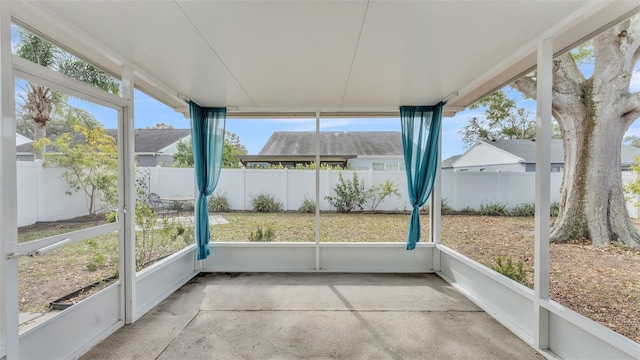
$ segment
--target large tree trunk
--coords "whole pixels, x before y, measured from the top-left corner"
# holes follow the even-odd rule
[[[37,122],[35,123],[34,134],[34,142],[36,142],[42,139],[46,138],[46,123],[41,123]],[[34,152],[34,158],[39,160],[43,160],[44,159],[44,155],[46,151],[46,146],[42,146],[38,151]]]
[[[603,245],[617,240],[631,246],[640,247],[640,235],[636,230],[627,213],[622,186],[620,145],[626,129],[620,121],[600,121],[596,119],[611,118],[611,108],[602,108],[593,119],[589,116],[581,121],[580,126],[567,129],[563,128],[563,135],[565,154],[565,165],[561,196],[560,211],[552,229],[551,236],[552,241],[561,242],[584,239],[590,239],[593,245]]]
[[[562,131],[565,163],[559,214],[551,231],[551,241],[562,242],[584,239],[590,239],[594,245],[603,245],[615,241],[640,249],[640,235],[632,223],[626,210],[621,178],[621,141],[627,129],[640,114],[640,95],[629,93],[630,80],[639,55],[640,39],[640,21],[629,20],[595,37],[593,41],[594,71],[591,79],[585,79],[571,55],[567,53],[554,60],[553,97],[552,112]],[[529,97],[535,98],[536,83],[533,77],[525,77],[514,82],[513,86]]]

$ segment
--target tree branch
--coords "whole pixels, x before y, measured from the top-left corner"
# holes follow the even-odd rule
[[[623,122],[626,126],[630,126],[640,115],[640,91],[632,94],[628,94],[623,101],[623,109],[624,109],[622,117]]]
[[[534,99],[536,99],[537,84],[535,78],[530,75],[526,75],[514,81],[511,85],[514,88],[519,91],[527,97]]]
[[[624,65],[625,69],[632,72],[635,65],[640,55],[640,17],[636,16],[636,17],[630,19],[628,27],[626,29],[626,35],[624,39],[628,42],[628,46],[625,52]]]

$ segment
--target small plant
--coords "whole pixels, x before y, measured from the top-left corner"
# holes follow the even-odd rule
[[[208,207],[209,211],[216,212],[225,212],[229,211],[229,202],[227,197],[225,193],[217,193],[212,195],[209,199]]]
[[[298,212],[305,213],[314,213],[315,211],[316,205],[315,201],[305,196],[302,205],[298,208]]]
[[[511,210],[511,215],[514,216],[525,217],[534,216],[535,214],[535,204],[533,203],[521,203],[517,205]]]
[[[269,242],[270,242],[274,240],[276,235],[275,236],[276,231],[269,225],[268,224],[264,230],[263,230],[262,226],[257,226],[256,231],[251,231],[250,235],[249,236],[249,241],[256,242],[262,241]]]
[[[398,198],[402,197],[397,187],[394,182],[390,180],[386,180],[384,183],[378,184],[373,186],[367,190],[367,197],[371,199],[371,210],[375,212],[380,203],[384,201],[388,197],[393,196]]]
[[[522,284],[526,285],[526,273],[523,262],[520,260],[514,263],[513,259],[510,257],[505,257],[499,256],[495,259],[496,265],[492,267],[493,270],[513,280]]]
[[[260,194],[256,196],[251,200],[251,205],[254,211],[259,212],[274,212],[281,211],[282,207],[282,204],[274,199],[274,197],[268,194]]]
[[[507,207],[503,204],[499,202],[494,202],[496,203],[481,204],[479,211],[480,215],[487,216],[510,216],[511,214]]]
[[[360,183],[356,172],[354,170],[352,180],[347,180],[345,181],[341,171],[338,172],[339,181],[334,188],[335,196],[329,196],[325,197],[333,207],[335,207],[337,212],[342,213],[347,213],[355,209],[362,210],[367,200],[367,193],[364,182]]]
[[[117,213],[116,211],[112,211],[105,214],[105,221],[108,223],[113,223],[117,221]]]
[[[559,214],[559,205],[561,205],[557,202],[553,202],[550,207],[550,216],[555,217],[557,217]]]
[[[94,239],[89,239],[86,243],[91,252],[93,253],[85,265],[86,269],[91,272],[95,271],[99,268],[105,266],[106,262],[106,258],[104,254],[98,249],[98,244]]]

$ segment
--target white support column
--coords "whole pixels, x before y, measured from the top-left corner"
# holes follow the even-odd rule
[[[320,239],[320,171],[320,111],[316,111],[316,119],[315,142],[316,167],[315,170],[315,201],[316,205],[315,214],[315,226],[316,260],[316,270],[320,270],[320,245],[319,247]]]
[[[133,96],[134,92],[133,71],[125,66],[122,72],[122,96],[129,104],[124,107],[119,120],[118,130],[119,158],[120,169],[119,174],[121,214],[122,227],[120,237],[120,254],[122,274],[121,278],[124,288],[124,309],[125,323],[129,324],[137,320],[136,297],[136,273],[135,232],[136,174],[134,154],[134,102]]]
[[[10,359],[20,358],[18,352],[19,347],[18,268],[18,262],[16,258],[8,258],[8,254],[15,253],[17,249],[17,191],[16,168],[16,137],[14,80],[12,66],[11,39],[11,2],[0,1],[0,109],[1,121],[0,158],[2,162],[0,182],[0,359],[4,356]]]
[[[436,176],[431,196],[430,227],[430,240],[436,244],[440,244],[441,228],[441,199],[442,195],[441,190],[441,178],[442,174],[441,170],[442,154],[442,125],[438,136],[438,148],[437,163]]]
[[[442,155],[442,125],[438,136],[438,150],[437,163],[436,176],[432,193],[431,198],[430,225],[430,240],[436,244],[441,244],[441,226],[442,216],[441,212],[442,196],[442,173],[441,169]],[[433,252],[432,265],[433,271],[440,271],[441,266],[440,263],[440,250],[436,247]]]
[[[537,104],[536,127],[536,174],[535,213],[534,286],[534,321],[536,328],[534,335],[534,344],[537,349],[545,350],[549,349],[549,312],[540,305],[541,301],[549,300],[549,252],[550,218],[550,151],[551,127],[552,77],[552,69],[553,51],[551,39],[545,39],[538,45],[537,60]]]

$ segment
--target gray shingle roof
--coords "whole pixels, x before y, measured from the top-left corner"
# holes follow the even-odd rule
[[[403,155],[401,133],[393,131],[364,131],[342,132],[320,132],[320,155],[355,155],[364,156],[369,155],[373,156],[380,155]],[[315,155],[315,132],[282,132],[278,131],[273,133],[258,155]]]
[[[192,131],[189,129],[134,129],[135,153],[154,153],[190,135]],[[113,129],[107,129],[108,133],[112,136],[117,135],[117,130]]]
[[[463,155],[461,154],[459,155],[454,155],[444,160],[442,160],[441,164],[441,168],[443,169],[452,168],[452,164],[459,158]]]
[[[525,163],[535,163],[535,148],[536,144],[535,140],[514,139],[506,140],[481,140],[484,142],[508,152],[523,159]],[[635,163],[635,157],[640,156],[640,148],[627,145],[621,145],[621,164],[631,164]],[[551,139],[551,163],[564,163],[564,154],[563,143],[561,139]]]

